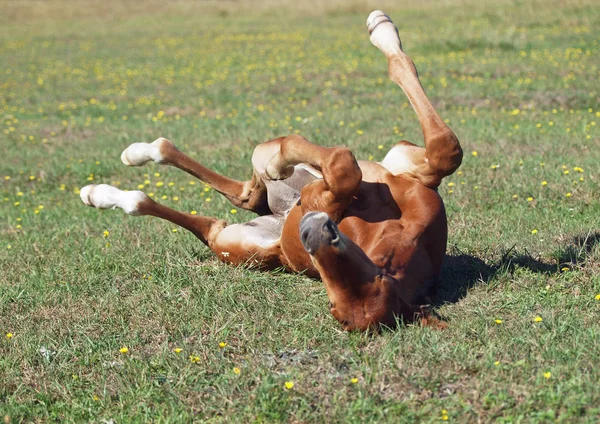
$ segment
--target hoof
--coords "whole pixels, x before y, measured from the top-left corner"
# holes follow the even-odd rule
[[[274,156],[269,159],[265,168],[265,175],[266,179],[274,181],[280,180],[284,180],[291,177],[295,171],[294,166],[283,166],[282,164],[283,162],[279,151]]]
[[[93,185],[89,185],[84,187],[80,189],[80,197],[84,204],[88,205],[89,206],[95,206],[91,203],[90,194],[92,190],[96,185],[94,183]]]
[[[150,200],[142,191],[130,191],[126,192],[106,184],[99,185],[89,185],[81,188],[80,193],[81,199],[86,205],[100,209],[112,209],[119,208],[129,215],[140,215],[140,208],[143,203]]]
[[[140,166],[150,161],[153,161],[157,163],[163,163],[165,160],[165,153],[167,148],[174,147],[173,143],[162,137],[151,143],[135,143],[126,148],[121,155],[121,159],[124,164],[128,166]]]
[[[381,50],[387,57],[402,52],[402,47],[397,28],[389,17],[379,10],[374,10],[369,16],[367,20],[367,26],[372,44]]]

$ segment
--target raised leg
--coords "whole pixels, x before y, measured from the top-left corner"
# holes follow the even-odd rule
[[[266,168],[266,178],[281,179],[288,178],[294,170],[294,166],[303,163],[321,172],[323,178],[306,185],[301,192],[303,214],[312,211],[319,211],[327,213],[333,221],[339,222],[343,213],[357,192],[362,179],[362,172],[352,152],[348,148],[336,147],[328,148],[316,145],[309,142],[301,136],[291,135],[281,141],[279,150],[268,162]]]
[[[151,143],[134,143],[124,150],[121,156],[122,162],[129,166],[139,166],[151,161],[162,164],[172,165],[192,175],[209,184],[233,203],[237,207],[253,211],[260,215],[270,214],[267,202],[267,195],[266,188],[261,178],[254,172],[251,180],[243,182],[234,180],[221,175],[207,168],[178,150],[172,142],[164,138],[160,138]]]
[[[404,143],[395,151],[391,151],[381,164],[395,173],[407,173],[418,179],[426,185],[434,188],[438,186],[444,177],[451,174],[459,167],[462,160],[462,150],[455,134],[440,117],[427,97],[420,82],[415,65],[408,55],[404,53],[397,29],[389,17],[382,12],[377,10],[370,14],[367,21],[371,42],[384,53],[388,61],[388,70],[391,80],[402,88],[416,113],[422,128],[425,144],[425,149],[421,149],[410,143]]]

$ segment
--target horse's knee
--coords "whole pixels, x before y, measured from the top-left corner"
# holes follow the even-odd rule
[[[427,155],[428,163],[431,169],[442,178],[455,172],[462,163],[463,152],[457,137],[452,131],[448,131],[434,137],[427,141]]]
[[[322,168],[323,177],[328,186],[335,192],[343,192],[353,194],[358,188],[362,179],[362,173],[354,154],[348,148],[342,147],[335,147],[331,149],[324,162]]]

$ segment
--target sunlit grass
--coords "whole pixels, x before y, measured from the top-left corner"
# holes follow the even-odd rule
[[[84,207],[78,196],[79,187],[99,182],[145,191],[156,200],[180,210],[242,222],[252,215],[235,208],[211,188],[178,170],[154,165],[126,169],[118,158],[128,144],[165,136],[208,167],[235,178],[249,178],[251,149],[260,141],[296,132],[321,145],[349,145],[360,159],[380,160],[399,138],[421,143],[420,127],[404,94],[387,79],[385,59],[370,43],[363,23],[373,5],[355,2],[312,10],[287,4],[276,10],[267,3],[231,5],[172,2],[163,10],[127,2],[75,2],[71,11],[61,14],[57,2],[11,2],[0,30],[0,130],[2,153],[0,169],[0,411],[14,421],[188,421],[192,419],[280,421],[493,421],[593,421],[598,414],[600,286],[598,235],[599,94],[598,90],[599,16],[592,2],[428,2],[385,8],[398,24],[405,49],[415,59],[424,87],[441,114],[458,134],[466,154],[462,167],[439,187],[449,215],[449,253],[436,306],[450,327],[442,333],[411,326],[377,335],[344,334],[329,313],[323,284],[298,275],[263,273],[221,265],[193,236],[169,223]],[[24,13],[23,5],[35,5],[37,12]]]

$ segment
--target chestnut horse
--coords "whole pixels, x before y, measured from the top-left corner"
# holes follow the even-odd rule
[[[403,140],[392,148],[381,162],[358,161],[348,148],[316,146],[297,134],[278,138],[258,145],[252,155],[253,175],[249,181],[236,181],[213,172],[180,151],[167,139],[161,138],[151,143],[134,143],[123,152],[121,158],[126,165],[138,166],[150,161],[175,166],[209,184],[238,207],[255,212],[258,217],[246,223],[229,225],[224,220],[180,212],[157,203],[141,191],[123,191],[105,184],[86,186],[80,190],[83,203],[98,208],[120,208],[130,215],[149,215],[165,219],[190,231],[213,251],[220,260],[233,264],[249,264],[266,269],[282,268],[322,279],[329,297],[331,314],[348,330],[393,326],[400,320],[410,321],[420,317],[425,324],[440,325],[427,311],[437,284],[447,243],[447,222],[443,202],[437,191],[442,179],[455,171],[462,162],[462,151],[457,137],[440,117],[425,94],[413,62],[403,50],[397,29],[389,17],[379,10],[368,16],[367,24],[371,41],[387,57],[389,76],[406,94],[421,124],[425,148]]]

